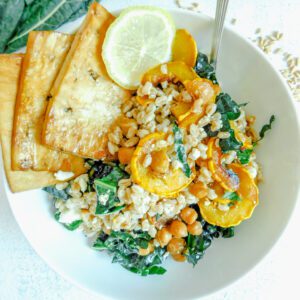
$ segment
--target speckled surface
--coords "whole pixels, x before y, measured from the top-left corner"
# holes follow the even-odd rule
[[[0,300],[7,300],[76,300],[87,299],[91,300],[103,298],[92,295],[69,283],[49,268],[37,255],[25,239],[13,217],[3,190],[3,186],[0,182]],[[299,202],[289,225],[280,240],[266,258],[255,268],[233,285],[215,294],[205,298],[207,300],[219,300],[223,299],[234,300],[251,300],[255,299],[268,300],[286,299],[291,300],[300,299],[299,285],[298,280],[300,273],[300,248],[298,228],[300,228],[300,207]],[[256,28],[261,28],[263,33],[269,33],[273,30],[278,30],[284,33],[284,38],[280,46],[293,54],[300,56],[300,16],[300,0],[281,1],[277,0],[254,0],[250,1],[240,0],[231,0],[227,19],[229,24],[232,18],[238,19],[234,28],[245,36],[253,37]],[[121,8],[131,4],[139,4],[144,3],[172,7],[176,7],[174,0],[146,1],[122,0],[105,0],[101,2],[109,9]],[[215,1],[209,0],[199,0],[200,6],[202,11],[210,15],[214,14]],[[274,64],[281,68],[279,59],[273,59]],[[181,2],[187,5],[191,2],[198,2],[186,0]],[[298,112],[300,118],[300,103],[298,103]]]

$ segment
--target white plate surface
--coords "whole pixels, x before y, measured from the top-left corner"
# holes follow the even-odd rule
[[[246,109],[248,113],[257,115],[257,128],[268,121],[271,114],[276,114],[276,119],[272,131],[268,133],[258,151],[258,161],[262,164],[265,181],[260,187],[260,203],[251,219],[243,223],[236,230],[236,236],[232,239],[219,239],[214,241],[204,257],[195,268],[188,264],[173,263],[170,259],[165,265],[168,271],[164,276],[140,277],[125,270],[117,264],[111,264],[107,254],[94,251],[90,248],[87,240],[79,233],[68,231],[53,219],[53,206],[47,198],[45,193],[39,190],[15,194],[11,194],[6,184],[7,195],[14,215],[22,231],[38,254],[56,271],[74,283],[97,294],[116,299],[170,299],[174,300],[196,298],[214,292],[238,279],[258,263],[270,250],[282,233],[290,217],[299,193],[300,169],[300,128],[292,98],[287,86],[262,52],[254,47],[251,43],[227,28],[224,33],[217,74],[223,90],[228,93],[238,102],[250,102]],[[205,53],[209,52],[212,30],[212,21],[205,16],[180,10],[170,10],[179,28],[187,28],[197,40],[199,49]],[[79,25],[82,19],[62,27],[63,32],[73,32]]]

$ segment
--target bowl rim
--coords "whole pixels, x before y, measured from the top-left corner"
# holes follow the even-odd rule
[[[57,265],[47,258],[34,244],[19,222],[18,221],[10,195],[11,192],[8,186],[4,170],[2,167],[2,173],[4,184],[4,190],[10,208],[18,226],[35,253],[53,270],[61,276],[62,278],[88,293],[95,296],[100,296],[104,299],[116,299],[105,294],[99,293],[73,278]],[[295,200],[291,207],[288,217],[285,224],[278,233],[271,246],[262,252],[255,262],[248,269],[241,272],[239,277],[232,279],[221,285],[215,290],[210,291],[200,296],[200,298],[210,296],[221,292],[243,278],[262,262],[278,243],[286,230],[295,212],[295,208],[300,196],[300,186],[299,186],[295,196]],[[231,33],[237,38],[242,40],[266,61],[268,65],[276,75],[279,80],[284,87],[289,97],[287,101],[291,103],[296,118],[298,136],[298,140],[300,140],[300,119],[297,113],[297,107],[291,91],[288,85],[277,68],[272,63],[269,57],[257,46],[246,37],[245,37],[229,25],[225,25],[223,30]],[[196,12],[185,10],[181,8],[173,8],[163,7],[161,8],[172,14],[177,13],[187,16],[193,16],[211,22],[215,19],[201,12]],[[129,7],[140,6],[158,7],[154,5],[129,5],[123,8],[114,9],[109,12],[116,16],[120,14],[120,12]],[[70,27],[78,22],[82,22],[86,15],[74,21],[67,23]],[[55,30],[60,32],[64,26],[64,25]],[[199,295],[197,298],[185,298],[188,299],[199,299]],[[300,173],[300,159],[299,161],[299,175]],[[25,47],[20,50],[26,50]],[[78,30],[74,27],[74,31]]]

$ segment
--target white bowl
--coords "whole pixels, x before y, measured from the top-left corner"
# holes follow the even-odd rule
[[[270,250],[284,230],[295,204],[299,191],[300,165],[300,131],[294,104],[287,86],[262,52],[253,46],[249,41],[227,28],[224,35],[218,63],[218,77],[224,90],[239,102],[251,102],[246,108],[247,112],[257,116],[257,128],[268,121],[271,114],[276,114],[276,121],[272,129],[258,148],[258,161],[262,164],[265,181],[260,186],[260,203],[251,219],[244,222],[236,228],[236,236],[231,239],[216,239],[203,258],[195,268],[188,264],[176,263],[170,260],[165,263],[168,272],[162,276],[140,277],[127,271],[117,264],[111,264],[111,258],[105,253],[100,253],[91,249],[82,234],[68,231],[54,220],[52,204],[46,198],[46,194],[39,190],[12,195],[6,185],[7,195],[15,217],[28,240],[39,255],[55,270],[66,278],[84,288],[100,295],[118,299],[187,299],[196,298],[217,291],[241,277],[258,263]],[[187,28],[197,40],[199,49],[205,53],[209,52],[212,30],[212,20],[204,16],[180,10],[170,10],[179,28]],[[70,32],[79,25],[79,21],[63,27],[65,32]]]

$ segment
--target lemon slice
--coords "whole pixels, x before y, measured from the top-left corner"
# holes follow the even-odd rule
[[[137,88],[140,82],[142,75],[149,69],[159,64],[170,61],[172,52],[172,45],[175,34],[175,25],[170,15],[163,10],[155,7],[143,6],[137,6],[124,10],[109,28],[106,34],[102,49],[102,56],[109,76],[117,83],[124,88],[133,90]]]

